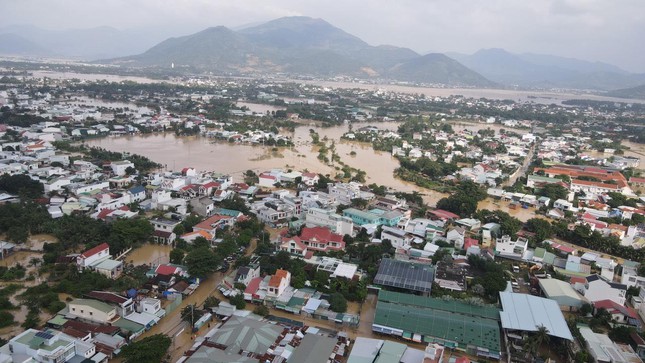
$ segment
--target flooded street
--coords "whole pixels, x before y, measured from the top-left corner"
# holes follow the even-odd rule
[[[532,207],[525,209],[518,205],[516,209],[512,209],[509,207],[511,203],[510,201],[495,200],[491,198],[488,198],[478,203],[478,210],[498,210],[503,211],[518,219],[523,222],[525,222],[532,218],[537,218],[548,219],[543,215],[535,214],[536,209]]]
[[[172,246],[168,245],[150,244],[146,244],[133,250],[126,255],[124,262],[135,265],[135,266],[144,264],[153,265],[157,265],[167,263],[169,263],[169,256]]]

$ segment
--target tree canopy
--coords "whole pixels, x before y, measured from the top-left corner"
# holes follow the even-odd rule
[[[205,277],[216,270],[221,261],[209,247],[200,247],[194,249],[185,256],[184,263],[187,266],[189,274],[196,277]]]
[[[162,334],[156,334],[129,344],[122,348],[121,356],[124,360],[124,363],[158,363],[162,361],[166,353],[172,342],[170,337]]]

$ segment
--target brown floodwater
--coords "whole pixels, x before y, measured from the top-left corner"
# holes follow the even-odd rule
[[[133,250],[126,255],[125,260],[126,263],[135,265],[148,264],[157,265],[169,262],[169,256],[172,246],[168,245],[146,244]]]
[[[593,94],[571,90],[564,92],[559,92],[544,90],[537,90],[533,91],[529,90],[493,89],[469,88],[445,88],[419,87],[411,85],[391,84],[378,84],[355,82],[333,81],[305,80],[300,80],[300,82],[329,88],[344,89],[384,90],[399,93],[418,94],[422,94],[429,97],[447,97],[453,95],[460,95],[471,98],[480,98],[495,99],[499,100],[508,99],[520,102],[525,102],[527,101],[544,104],[558,104],[565,100],[576,99],[584,99],[602,101],[627,102],[634,103],[645,103],[643,99],[624,99]]]
[[[243,172],[250,169],[259,172],[275,168],[303,170],[334,176],[339,172],[340,165],[328,165],[317,159],[317,148],[312,144],[308,129],[314,129],[322,138],[327,137],[329,146],[333,140],[336,145],[336,149],[343,162],[355,168],[363,170],[367,173],[367,184],[374,183],[387,186],[399,191],[408,192],[417,191],[424,195],[425,202],[433,206],[444,194],[425,189],[395,178],[393,172],[399,165],[398,161],[388,152],[375,151],[369,144],[341,140],[340,137],[349,130],[348,125],[325,128],[314,126],[298,126],[292,136],[295,146],[275,149],[267,146],[234,144],[198,136],[178,137],[171,133],[134,136],[111,137],[85,141],[88,145],[101,147],[113,151],[125,151],[146,156],[163,165],[166,170],[179,170],[184,167],[194,167],[201,170],[214,171],[231,174],[239,180]],[[381,129],[395,130],[399,126],[397,122],[373,123]],[[350,157],[352,151],[357,154]]]

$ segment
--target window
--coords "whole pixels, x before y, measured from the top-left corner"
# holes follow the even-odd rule
[[[92,316],[93,314],[93,312],[89,312],[89,315]]]

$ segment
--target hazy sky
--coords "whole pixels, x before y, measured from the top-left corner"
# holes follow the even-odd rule
[[[301,0],[0,0],[0,26],[14,24],[30,24],[49,29],[80,28],[100,26],[110,26],[121,29],[148,27],[160,28],[171,35],[184,35],[210,26],[223,25],[232,27],[269,20],[284,16],[302,15],[321,18],[373,45],[386,44],[409,47],[421,53],[430,51],[471,53],[482,48],[503,48],[516,53],[525,52],[544,53],[612,63],[631,71],[645,72],[645,0],[329,0],[323,1]]]

